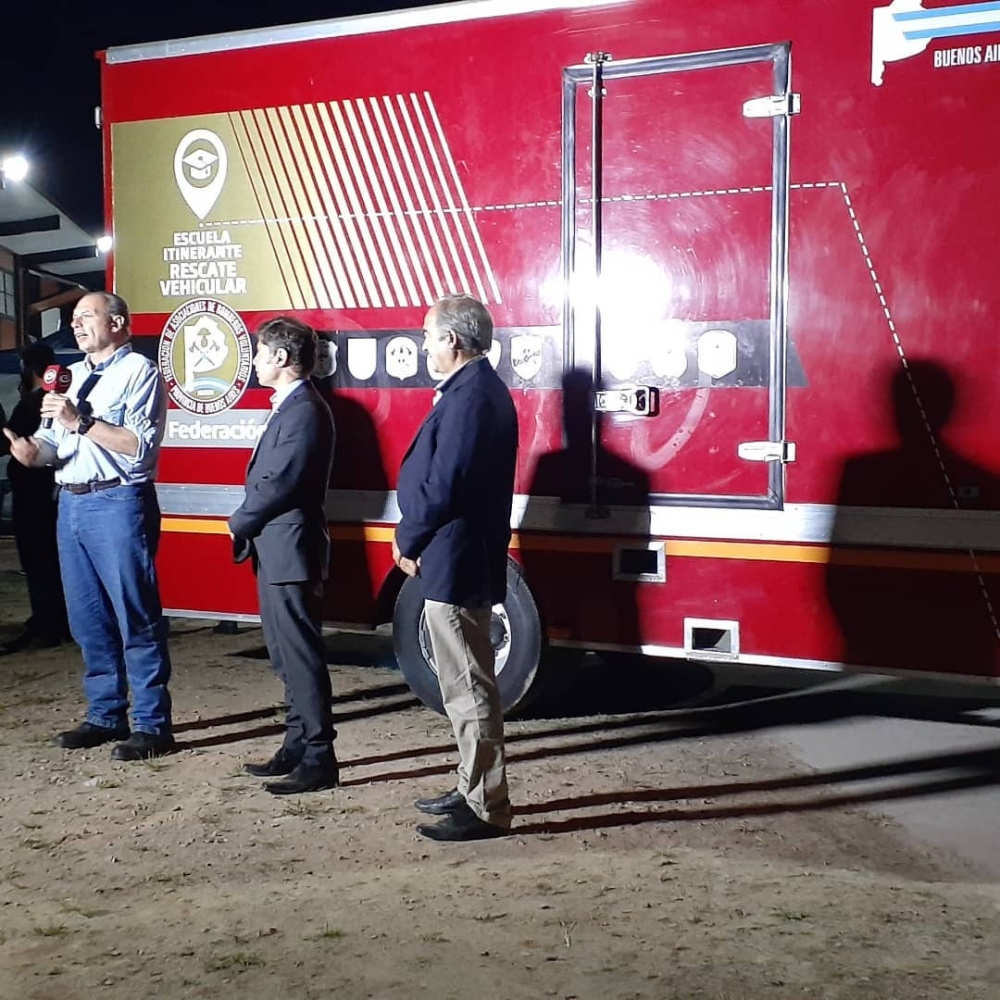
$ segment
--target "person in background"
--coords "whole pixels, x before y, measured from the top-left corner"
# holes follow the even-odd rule
[[[69,639],[69,630],[59,564],[56,532],[57,510],[55,491],[55,469],[49,466],[34,468],[24,465],[12,455],[7,466],[7,477],[11,485],[13,531],[19,559],[26,578],[31,614],[21,634],[0,646],[0,654],[11,654],[25,649],[54,647]],[[34,342],[24,348],[21,355],[20,399],[13,410],[7,425],[16,436],[24,438],[33,436],[41,424],[42,376],[46,368],[55,363],[54,351],[45,344]]]
[[[284,684],[287,709],[284,743],[268,762],[244,764],[244,770],[253,776],[276,778],[263,786],[274,795],[295,794],[337,787],[340,774],[333,745],[332,691],[321,628],[323,584],[328,572],[330,550],[325,505],[334,455],[335,431],[331,411],[309,379],[317,354],[317,336],[310,327],[290,317],[280,316],[264,323],[258,331],[254,365],[260,385],[273,389],[271,413],[253,451],[246,474],[245,499],[228,520],[236,563],[250,558],[255,572],[263,632],[275,672]]]
[[[102,291],[84,295],[75,306],[72,323],[75,339],[85,358],[69,367],[73,379],[67,393],[47,392],[41,406],[42,425],[34,436],[23,437],[5,427],[12,455],[25,466],[55,465],[58,494],[57,532],[60,564],[71,631],[83,654],[87,717],[79,726],[56,736],[56,744],[70,751],[118,741],[111,754],[113,759],[135,762],[174,751],[169,684],[171,668],[154,560],[160,536],[160,514],[154,480],[166,419],[167,387],[153,362],[132,350],[129,309],[122,297]]]
[[[441,818],[438,823],[417,825],[417,833],[437,841],[464,841],[503,836],[510,828],[511,811],[506,777],[502,712],[495,674],[495,657],[490,632],[492,606],[505,600],[507,562],[518,437],[517,417],[511,396],[485,356],[493,341],[493,320],[484,305],[466,295],[442,297],[425,316],[423,349],[433,370],[442,377],[431,409],[404,457],[397,486],[401,517],[393,544],[393,560],[402,571],[419,582],[424,599],[425,618],[445,709],[453,727],[460,755],[457,787],[442,795],[416,801],[418,810]]]

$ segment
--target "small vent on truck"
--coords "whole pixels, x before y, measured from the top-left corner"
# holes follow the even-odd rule
[[[739,623],[735,621],[706,619],[684,618],[685,652],[688,658],[699,660],[738,660],[740,654],[739,631]]]
[[[613,570],[613,579],[625,581],[648,582],[665,582],[665,548],[663,543],[658,542],[639,546],[618,546],[614,549]]]

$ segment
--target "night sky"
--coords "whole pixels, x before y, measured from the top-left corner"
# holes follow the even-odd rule
[[[101,142],[94,124],[94,108],[100,103],[99,68],[93,53],[107,47],[426,5],[430,0],[283,0],[279,3],[174,0],[162,10],[150,10],[135,1],[94,0],[89,3],[35,0],[4,11],[0,100],[0,153],[21,152],[32,160],[30,183],[94,235],[103,231]]]

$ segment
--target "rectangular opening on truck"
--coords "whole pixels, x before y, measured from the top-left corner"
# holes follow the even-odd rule
[[[685,618],[685,651],[688,657],[695,659],[720,660],[735,660],[739,658],[739,623],[734,621]]]
[[[662,543],[651,543],[647,545],[625,546],[617,546],[614,551],[613,579],[617,580],[643,582],[665,582],[665,551]]]

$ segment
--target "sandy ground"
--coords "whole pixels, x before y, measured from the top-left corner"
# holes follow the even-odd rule
[[[240,770],[243,761],[267,757],[280,740],[281,699],[255,628],[219,637],[207,622],[176,622],[172,638],[178,754],[149,764],[113,764],[106,748],[68,753],[53,746],[50,736],[80,719],[79,654],[73,646],[0,658],[0,997],[36,1000],[265,997],[328,998],[712,998],[992,998],[1000,996],[1000,887],[955,859],[927,855],[889,820],[850,804],[850,788],[812,779],[758,733],[695,738],[642,714],[535,719],[510,724],[510,781],[517,815],[510,839],[470,845],[437,845],[416,836],[413,798],[449,788],[454,758],[447,722],[418,705],[391,669],[338,662],[339,636],[330,637],[343,788],[288,800],[271,797]],[[9,540],[0,540],[0,639],[26,617],[24,590]]]

